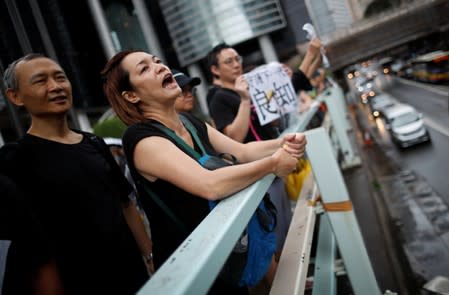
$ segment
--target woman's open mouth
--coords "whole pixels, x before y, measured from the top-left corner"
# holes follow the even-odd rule
[[[169,73],[165,75],[163,80],[162,83],[162,87],[165,88],[172,89],[178,87],[177,83],[176,82],[171,73]]]

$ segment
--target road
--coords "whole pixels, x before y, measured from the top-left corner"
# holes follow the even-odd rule
[[[439,195],[449,204],[449,183],[448,179],[449,169],[449,112],[448,108],[449,88],[445,91],[430,86],[420,85],[415,82],[410,83],[406,80],[398,79],[394,79],[388,82],[387,87],[384,86],[385,91],[400,101],[414,106],[417,110],[423,114],[425,123],[430,133],[432,144],[428,145],[421,145],[401,151],[395,148],[391,150],[392,156],[400,161],[404,168],[414,171],[426,179]]]
[[[449,172],[449,127],[448,98],[447,91],[395,79],[380,79],[376,80],[377,86],[394,97],[401,102],[408,103],[414,106],[418,111],[422,112],[432,140],[432,144],[422,144],[402,150],[393,145],[382,120],[375,120],[368,114],[367,107],[359,103],[357,108],[356,117],[360,130],[369,131],[374,143],[364,149],[365,160],[373,176],[373,183],[382,197],[378,205],[378,211],[386,216],[379,217],[379,221],[385,217],[391,225],[391,246],[400,245],[401,250],[397,256],[398,260],[391,263],[406,275],[405,283],[412,284],[411,294],[418,294],[423,285],[436,276],[442,275],[449,277]],[[407,275],[407,267],[411,269]]]

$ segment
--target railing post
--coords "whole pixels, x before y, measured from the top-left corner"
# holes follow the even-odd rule
[[[346,128],[347,132],[348,131],[352,130],[352,127],[349,121],[349,116],[347,110],[346,100],[342,88],[337,85],[335,85],[334,88],[334,96],[339,104],[341,111],[345,120],[344,121]]]
[[[327,79],[331,82],[332,88],[332,92],[333,96],[337,101],[341,111],[345,119],[344,121],[347,132],[348,131],[352,130],[352,127],[349,121],[349,117],[348,115],[346,101],[345,96],[342,89],[333,79],[329,78]]]
[[[320,216],[320,225],[318,235],[318,240],[316,254],[312,295],[332,295],[336,294],[336,281],[335,266],[336,244],[329,219],[325,213]]]
[[[350,168],[361,164],[361,160],[354,152],[351,143],[347,134],[347,129],[346,125],[347,120],[339,105],[337,96],[334,96],[335,90],[339,87],[335,87],[328,90],[323,93],[324,100],[328,109],[334,127],[337,135],[343,157],[343,162],[341,163],[342,169]]]
[[[285,295],[304,294],[306,284],[306,280],[309,268],[309,260],[314,233],[316,216],[315,212],[315,208],[311,202],[315,200],[317,196],[317,192],[316,187],[313,182],[313,177],[310,173],[304,181],[295,209],[295,210],[282,251],[275,277],[271,286],[270,295],[276,295],[281,294]]]
[[[349,279],[355,294],[364,295],[376,295],[381,294],[364,243],[349,197],[342,175],[337,162],[333,154],[331,143],[325,129],[321,127],[306,132],[306,136],[308,143],[306,146],[306,152],[312,166],[312,170],[319,190],[321,194],[322,203],[328,217],[347,271]]]

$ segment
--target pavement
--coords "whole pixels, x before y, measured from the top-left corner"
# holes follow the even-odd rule
[[[376,140],[376,130],[368,124],[367,117],[363,110],[360,106],[353,106],[348,113],[352,128],[348,133],[355,153],[361,158],[362,164],[357,167],[343,171],[343,175],[354,206],[354,209],[379,286],[382,292],[389,290],[402,294],[428,294],[422,288],[424,284],[437,276],[449,276],[449,220],[448,207],[431,187],[427,183],[425,179],[417,175],[412,171],[404,170],[398,162],[388,153],[388,148],[382,145],[380,140]]]

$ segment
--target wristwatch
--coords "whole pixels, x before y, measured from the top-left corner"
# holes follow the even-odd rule
[[[148,263],[152,262],[153,258],[153,255],[151,251],[148,255],[144,256],[144,260],[145,258],[146,263]]]

